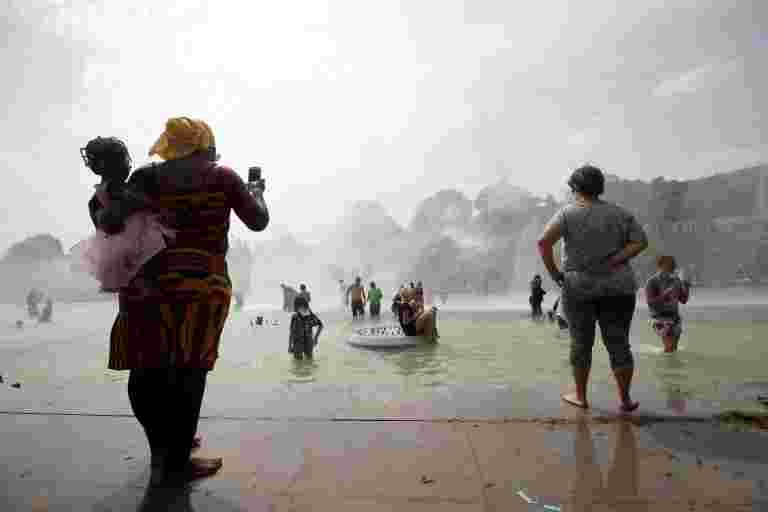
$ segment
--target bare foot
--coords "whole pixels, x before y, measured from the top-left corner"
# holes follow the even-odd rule
[[[576,407],[584,409],[588,409],[589,407],[588,402],[580,400],[575,392],[571,392],[573,393],[568,393],[561,395],[562,400],[567,403]]]
[[[620,407],[620,411],[623,413],[629,413],[635,411],[639,406],[639,402],[635,401],[631,401],[623,403],[622,403]]]
[[[181,485],[212,476],[220,470],[223,465],[222,458],[195,458],[191,458],[184,471],[176,473],[168,473],[164,482],[165,485]]]

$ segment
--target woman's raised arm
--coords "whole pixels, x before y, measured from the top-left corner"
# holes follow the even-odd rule
[[[264,187],[263,181],[252,184],[246,184],[240,176],[232,170],[226,167],[221,167],[220,170],[224,175],[230,186],[229,198],[231,202],[231,206],[235,213],[248,228],[254,231],[263,231],[269,225],[269,214],[267,206],[263,196]]]

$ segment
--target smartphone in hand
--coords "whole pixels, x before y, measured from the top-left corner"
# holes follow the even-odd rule
[[[262,176],[262,171],[261,167],[257,166],[249,167],[248,182],[248,187],[251,191],[258,190],[264,191],[265,187],[265,182]]]

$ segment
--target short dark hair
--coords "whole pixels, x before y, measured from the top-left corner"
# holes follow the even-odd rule
[[[656,261],[657,267],[661,267],[663,265],[667,263],[670,263],[673,269],[673,270],[677,268],[677,264],[675,259],[673,256],[669,255],[661,255],[657,257]]]
[[[590,165],[585,165],[573,171],[568,181],[568,184],[572,191],[595,197],[604,193],[604,188],[605,180],[603,172],[597,167]]]
[[[80,149],[81,156],[86,166],[91,169],[94,174],[111,179],[125,180],[129,175],[132,163],[127,147],[123,141],[115,137],[96,137],[88,142],[85,147]]]

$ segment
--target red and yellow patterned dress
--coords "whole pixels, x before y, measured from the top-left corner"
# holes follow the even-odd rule
[[[189,157],[141,168],[134,172],[127,183],[135,191],[148,197],[161,213],[163,224],[175,231],[175,237],[166,241],[168,247],[145,264],[130,284],[119,291],[119,312],[111,330],[108,368],[115,370],[176,367],[212,370],[218,356],[221,334],[229,311],[232,289],[225,257],[228,247],[229,216],[233,210],[248,227],[256,231],[263,230],[269,220],[248,191],[244,182],[232,169],[211,162],[200,154]]]

